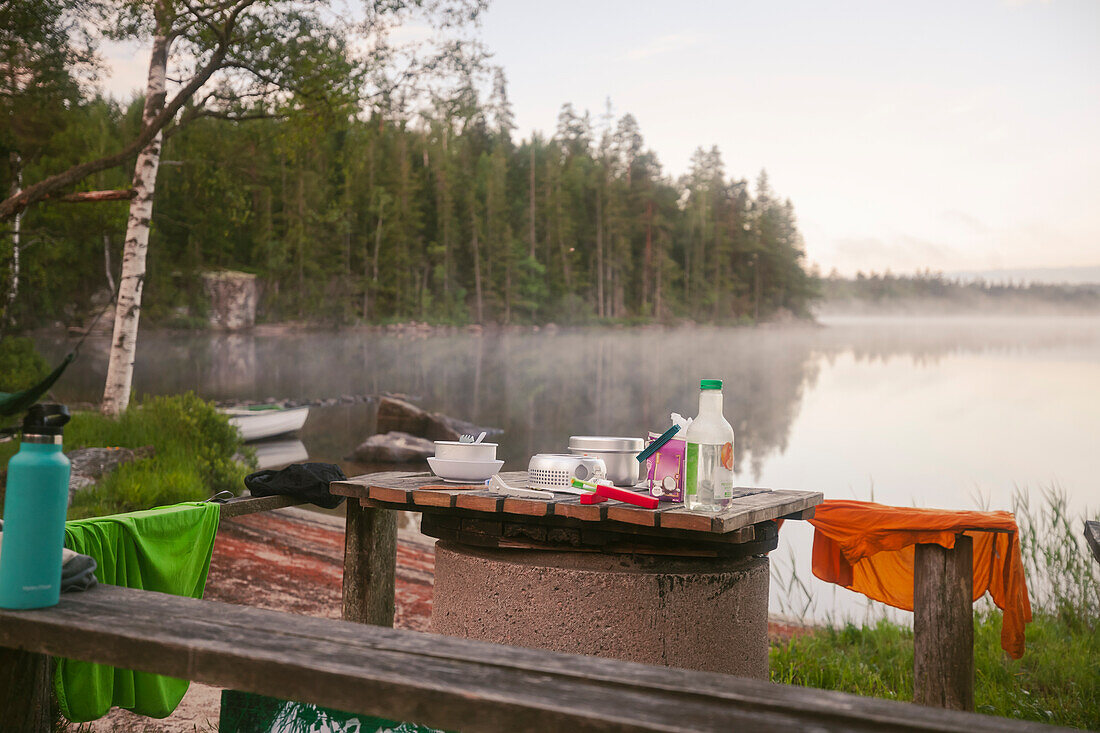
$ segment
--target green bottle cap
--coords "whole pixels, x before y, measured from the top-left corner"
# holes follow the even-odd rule
[[[723,385],[722,380],[718,379],[702,379],[700,382],[700,390],[721,390]]]

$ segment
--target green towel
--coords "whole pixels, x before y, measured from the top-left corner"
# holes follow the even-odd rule
[[[102,583],[199,598],[203,595],[220,514],[219,504],[211,502],[191,502],[151,510],[66,522],[66,547],[94,558],[99,566],[95,574]],[[163,718],[172,713],[187,691],[190,681],[59,658],[54,683],[61,711],[71,722],[84,722],[101,718],[115,705],[148,717]]]

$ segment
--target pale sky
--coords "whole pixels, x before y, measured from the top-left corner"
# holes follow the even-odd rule
[[[669,175],[684,173],[695,146],[719,146],[729,174],[753,180],[766,167],[774,189],[793,201],[811,261],[849,275],[858,269],[909,272],[919,268],[962,270],[1100,265],[1100,0],[1007,1],[1003,0],[803,2],[533,1],[495,0],[483,20],[480,36],[505,71],[521,137],[535,130],[552,133],[562,103],[600,115],[609,96],[616,116],[630,111]],[[141,86],[147,54],[112,49],[115,74],[107,88],[119,94]]]

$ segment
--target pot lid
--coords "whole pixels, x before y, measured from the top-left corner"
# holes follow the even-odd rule
[[[644,440],[640,438],[626,437],[591,436],[571,436],[569,440],[569,450],[594,451],[629,452],[637,453],[644,449]]]

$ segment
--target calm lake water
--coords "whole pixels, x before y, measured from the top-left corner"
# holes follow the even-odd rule
[[[640,435],[667,427],[669,413],[696,414],[698,378],[717,377],[725,380],[725,414],[735,428],[738,484],[819,490],[831,498],[853,498],[920,507],[1009,509],[1015,487],[1035,494],[1052,485],[1066,490],[1075,513],[1100,509],[1100,318],[830,318],[821,325],[754,329],[640,329],[404,336],[359,331],[240,335],[141,333],[134,387],[139,394],[192,390],[214,400],[313,399],[388,392],[408,395],[426,408],[505,431],[498,438],[506,470],[523,469],[531,453],[562,451],[571,434]],[[774,560],[773,610],[852,617],[868,612],[862,597],[812,579],[810,569],[811,528],[803,522],[786,523]],[[349,475],[365,470],[343,458],[375,429],[373,402],[315,408],[300,437],[312,459],[341,463]],[[54,391],[61,400],[94,401],[100,397],[106,369],[107,340],[91,341]],[[40,346],[51,358],[64,354],[68,342],[45,339]],[[806,583],[809,593],[786,591],[793,574]]]

